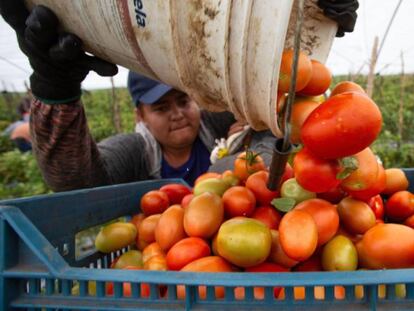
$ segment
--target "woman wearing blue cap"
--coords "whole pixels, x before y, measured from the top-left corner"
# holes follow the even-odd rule
[[[81,83],[91,69],[104,77],[117,74],[117,66],[83,52],[81,40],[73,34],[61,32],[56,15],[49,9],[43,6],[35,6],[30,13],[26,8],[23,0],[0,0],[0,12],[4,19],[16,32],[20,48],[28,57],[33,70],[30,80],[31,89],[35,99],[31,107],[31,130],[33,150],[46,182],[56,191],[60,191],[163,177],[182,177],[191,184],[198,175],[207,170],[209,163],[209,154],[217,138],[225,137],[234,120],[231,114],[202,112],[187,95],[170,87],[137,75],[131,75],[129,89],[137,107],[138,133],[116,135],[96,144],[90,134],[81,100]],[[353,29],[355,23],[358,4],[357,0],[317,0],[326,15],[336,20],[339,25],[338,36]],[[255,149],[270,136],[263,132],[252,135],[257,143]]]

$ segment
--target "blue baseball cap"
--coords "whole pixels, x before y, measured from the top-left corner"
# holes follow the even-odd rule
[[[139,74],[129,70],[127,85],[135,106],[137,106],[141,103],[148,104],[153,104],[159,100],[163,96],[174,88],[170,86],[151,79]]]

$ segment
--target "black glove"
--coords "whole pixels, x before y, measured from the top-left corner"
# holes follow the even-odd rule
[[[19,45],[22,51],[26,54],[33,69],[33,73],[30,78],[31,88],[34,96],[48,103],[68,103],[79,99],[81,95],[81,84],[91,69],[102,76],[114,76],[118,70],[117,66],[96,57],[86,55],[82,49],[82,42],[76,35],[58,31],[59,21],[55,14],[45,6],[37,6],[29,13],[24,4],[23,0],[0,0],[0,12],[4,19],[16,32]]]
[[[356,9],[357,11],[359,4],[357,0],[318,0],[317,4],[323,11],[324,15],[332,19],[338,23],[338,30],[336,36],[339,37],[343,37],[345,34],[345,32],[353,32],[357,17]]]

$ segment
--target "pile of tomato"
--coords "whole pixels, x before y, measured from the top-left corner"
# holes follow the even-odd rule
[[[273,192],[267,188],[269,172],[261,156],[253,150],[247,150],[238,156],[232,169],[221,174],[211,172],[200,175],[192,189],[184,184],[169,184],[145,194],[141,198],[139,211],[129,223],[117,223],[106,226],[98,235],[95,244],[99,251],[108,253],[133,245],[131,249],[113,261],[111,268],[208,272],[350,271],[360,269],[414,268],[414,194],[408,191],[409,182],[400,168],[384,168],[380,161],[369,147],[379,134],[382,123],[380,110],[359,85],[348,81],[338,84],[327,98],[321,97],[331,83],[330,71],[322,64],[308,59],[302,53],[299,61],[299,80],[308,75],[307,82],[297,80],[297,99],[292,108],[292,140],[298,147],[287,165],[279,189]],[[288,88],[289,69],[292,53],[287,51],[282,62],[279,89],[286,92]],[[244,287],[235,289],[236,298],[244,297]],[[254,288],[255,297],[264,297],[263,288]],[[180,299],[185,296],[185,290],[178,285],[177,294]],[[274,296],[284,296],[282,288],[274,288]],[[224,289],[216,287],[216,297],[224,296]],[[142,292],[149,295],[149,288],[143,284]],[[205,288],[200,287],[201,298],[206,295]]]

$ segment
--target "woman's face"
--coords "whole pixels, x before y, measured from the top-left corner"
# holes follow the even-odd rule
[[[137,110],[137,116],[139,121],[144,122],[157,141],[164,147],[177,148],[187,147],[193,143],[197,137],[200,124],[200,111],[196,103],[188,97],[185,93],[176,90],[172,90],[166,94],[157,102],[150,105],[140,104]]]

